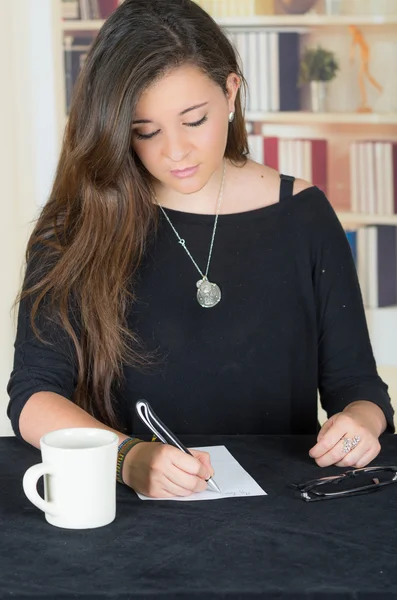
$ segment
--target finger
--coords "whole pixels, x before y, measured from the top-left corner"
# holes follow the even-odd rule
[[[333,449],[336,445],[348,432],[348,427],[350,424],[350,420],[339,417],[335,419],[333,423],[320,440],[309,452],[309,454],[312,458],[317,459],[325,455]],[[335,452],[333,457],[337,458]]]
[[[319,441],[323,438],[325,434],[335,422],[341,413],[337,413],[333,415],[323,424],[323,425],[320,430],[317,437],[317,441]]]
[[[205,466],[210,477],[213,477],[215,473],[212,465],[211,462],[210,454],[208,452],[195,450],[194,449],[190,449],[191,453]]]
[[[164,489],[163,488],[160,492],[160,495],[156,496],[156,498],[170,498],[175,497],[175,496],[166,490]]]
[[[171,459],[174,466],[188,474],[193,475],[202,479],[205,480],[209,479],[210,475],[210,471],[208,467],[202,463],[199,459],[194,456],[195,455],[191,456],[177,449],[177,452],[173,453]],[[197,451],[191,451],[194,452],[199,452]]]
[[[380,450],[380,445],[378,451],[375,447],[375,449],[371,449],[366,452],[358,461],[356,465],[355,464],[356,468],[361,468],[367,466],[378,455]]]
[[[349,451],[345,451],[345,444],[346,440],[354,438],[354,435],[349,432],[327,453],[316,460],[316,462],[319,466],[324,467],[332,465],[340,465],[344,467],[353,466],[356,460],[358,460],[369,447],[368,441],[365,446],[363,440],[360,440],[357,445]]]
[[[151,491],[147,493],[142,492],[143,494],[144,495],[150,498],[159,499],[169,498],[173,498],[177,497],[177,494],[171,492],[165,487],[162,487],[157,490]],[[169,484],[165,483],[166,486]],[[187,496],[190,494],[186,494]]]
[[[380,450],[380,445],[377,439],[374,443],[365,446],[363,445],[360,449],[361,441],[354,449],[347,453],[343,459],[339,462],[335,465],[343,467],[349,466],[359,468],[366,466],[370,462],[377,456]]]
[[[205,479],[198,476],[187,473],[182,469],[174,465],[165,472],[165,476],[174,484],[180,487],[192,492],[203,491],[207,488],[207,483]]]
[[[364,457],[371,448],[367,445],[368,446],[360,446],[361,442],[357,445],[357,447],[353,449],[346,453],[343,452],[343,440],[342,440],[340,449],[341,453],[341,457],[338,462],[334,462],[335,466],[346,467],[357,467],[358,462]]]
[[[317,438],[317,442],[318,442],[323,438],[325,434],[330,428],[333,424],[335,420],[334,417],[332,417],[326,421],[321,428],[318,434]]]
[[[167,480],[163,487],[175,495],[180,495],[182,496],[191,495],[192,493],[204,491],[207,487],[207,483],[202,479],[194,476],[188,475],[178,469],[166,474]]]

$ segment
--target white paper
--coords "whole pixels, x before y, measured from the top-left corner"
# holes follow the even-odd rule
[[[202,492],[195,493],[190,496],[184,497],[160,498],[150,498],[138,493],[139,498],[143,500],[163,500],[184,501],[213,500],[236,497],[242,497],[268,495],[242,467],[227,449],[225,446],[214,446],[212,447],[201,447],[196,449],[208,452],[211,458],[211,463],[214,469],[215,473],[214,479],[221,490],[221,494],[208,489]]]

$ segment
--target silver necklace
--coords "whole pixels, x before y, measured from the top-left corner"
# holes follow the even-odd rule
[[[186,252],[200,274],[202,278],[196,283],[197,291],[197,300],[200,305],[205,308],[210,308],[218,304],[221,299],[221,291],[218,285],[208,280],[208,273],[212,255],[213,247],[217,226],[220,209],[222,201],[226,167],[226,161],[224,161],[223,168],[222,180],[218,198],[213,230],[206,270],[205,274],[203,274],[187,247],[185,240],[181,238],[162,206],[158,203],[163,213],[178,239],[179,242]]]

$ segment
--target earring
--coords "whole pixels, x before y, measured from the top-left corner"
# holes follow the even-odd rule
[[[230,112],[229,117],[229,123],[232,123],[234,120],[235,114],[232,110],[232,112]]]

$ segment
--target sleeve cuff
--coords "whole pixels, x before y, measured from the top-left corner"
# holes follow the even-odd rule
[[[55,385],[36,384],[30,388],[29,393],[25,393],[9,403],[7,410],[7,415],[11,422],[12,428],[17,438],[23,440],[19,426],[19,422],[22,410],[29,399],[33,394],[40,392],[52,392],[60,395],[70,400],[72,399],[65,394],[65,390]]]
[[[387,392],[375,385],[359,384],[335,392],[329,393],[321,397],[321,403],[328,416],[328,418],[335,414],[343,411],[351,403],[357,401],[369,401],[380,407],[385,416],[387,424],[386,433],[395,433],[394,416],[394,410],[391,404],[390,398]]]

